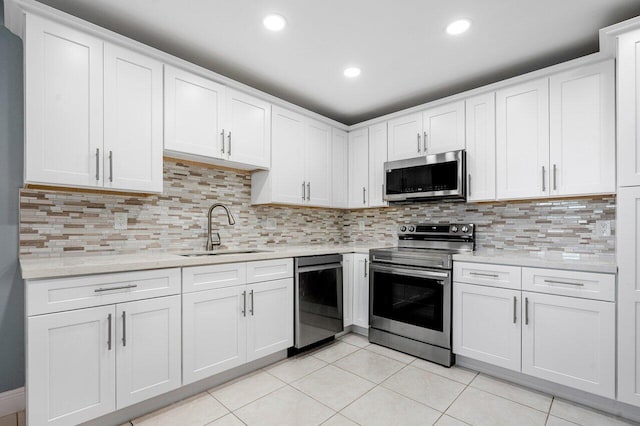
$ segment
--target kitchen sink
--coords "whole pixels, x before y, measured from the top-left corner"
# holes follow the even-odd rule
[[[206,251],[186,253],[179,254],[180,256],[187,257],[193,257],[214,256],[219,256],[233,254],[246,254],[257,253],[270,252],[270,250],[252,249],[247,249],[243,250],[228,250]]]

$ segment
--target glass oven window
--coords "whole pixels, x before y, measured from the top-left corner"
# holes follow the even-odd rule
[[[299,295],[300,311],[303,321],[310,323],[337,320],[342,321],[342,267],[333,268],[320,270],[301,272],[299,276]]]
[[[387,183],[386,190],[388,195],[410,193],[458,190],[458,161],[451,161],[392,170],[386,172],[387,178]]]
[[[444,287],[441,282],[433,278],[419,277],[379,271],[375,271],[373,279],[373,315],[376,316],[442,332],[443,330]]]

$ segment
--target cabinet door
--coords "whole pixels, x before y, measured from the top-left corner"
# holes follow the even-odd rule
[[[453,329],[452,333],[454,353],[516,371],[520,371],[521,361],[521,318],[520,291],[453,282]]]
[[[142,55],[114,45],[105,44],[104,49],[104,151],[104,187],[112,189],[162,193],[163,187],[163,156],[162,63]]]
[[[353,267],[354,271],[353,288],[354,297],[353,302],[353,324],[365,328],[369,328],[369,256],[365,254],[355,254]]]
[[[425,154],[423,150],[422,135],[422,113],[416,113],[410,115],[397,118],[388,121],[388,160],[391,161],[413,158]]]
[[[369,144],[368,129],[365,128],[349,133],[349,206],[352,208],[360,208],[368,206],[369,196]]]
[[[25,183],[37,183],[92,187],[103,187],[102,157],[103,153],[103,47],[102,41],[70,28],[41,18],[32,14],[26,14],[25,71]]]
[[[230,161],[265,169],[270,168],[271,158],[271,104],[246,94],[227,88],[226,95],[226,114],[228,131],[227,135],[226,152]]]
[[[246,309],[247,293],[245,285],[184,294],[182,298],[183,310],[183,384],[189,384],[246,363]]]
[[[618,37],[618,56],[617,60],[618,80],[618,105],[617,109],[618,119],[617,125],[618,137],[618,186],[633,186],[640,185],[640,30],[629,32]]]
[[[28,425],[74,425],[116,410],[116,395],[115,364],[116,360],[115,321],[115,312],[114,305],[31,317],[27,321],[27,368],[28,372],[27,387]]]
[[[533,376],[609,398],[615,398],[615,303],[536,293],[522,292],[524,319],[522,330],[522,372]]]
[[[116,306],[117,322],[116,332],[117,364],[117,408],[119,409],[167,392],[180,387],[182,383],[181,370],[181,309],[180,296],[169,296],[120,304]]]
[[[224,134],[223,130],[225,90],[225,86],[185,71],[165,65],[164,72],[164,117],[165,133],[164,148],[167,150],[213,158],[222,158],[226,152],[223,146]]]
[[[512,199],[537,197],[549,195],[549,126],[548,79],[542,79],[503,89],[496,93],[497,153],[497,199]]]
[[[331,156],[332,138],[332,130],[330,126],[314,120],[307,120],[306,127],[306,136],[305,163],[307,192],[306,196],[308,204],[315,206],[329,207],[331,204],[331,191],[332,185],[331,168],[332,154]]]
[[[344,254],[342,262],[343,268],[343,322],[344,328],[353,324],[353,303],[354,289],[353,285],[354,277],[354,254]]]
[[[247,362],[252,361],[293,346],[293,317],[294,313],[293,300],[293,278],[277,280],[247,285]]]
[[[471,98],[466,100],[466,152],[468,181],[467,186],[467,201],[483,201],[496,200],[496,163],[495,159],[496,153],[495,112],[495,93],[490,93]]]
[[[552,76],[550,80],[550,183],[552,195],[576,195],[600,193],[615,193],[615,92],[614,61],[610,60]]]
[[[349,200],[348,197],[348,181],[349,161],[348,150],[349,152],[348,137],[348,133],[337,129],[333,129],[332,158],[332,207],[337,208],[347,208]]]
[[[465,147],[465,101],[460,101],[453,103],[444,105],[424,111],[422,115],[423,129],[423,152],[426,154],[433,154],[464,149]]]
[[[272,163],[270,172],[272,181],[272,201],[289,204],[302,204],[306,202],[305,161],[305,119],[301,115],[273,106],[272,111]]]
[[[384,194],[384,176],[385,178],[384,164],[387,160],[387,123],[380,123],[369,128],[369,159],[368,172],[369,182],[368,186],[369,190],[369,207],[382,207],[387,205],[383,198]]]
[[[625,232],[616,232],[616,240],[618,271],[618,340],[618,400],[640,407],[640,349],[636,342],[640,341],[640,329],[637,318],[640,311],[640,200],[640,187],[626,187],[618,189],[617,206],[617,228]]]

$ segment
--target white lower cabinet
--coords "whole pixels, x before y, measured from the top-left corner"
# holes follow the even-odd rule
[[[553,295],[523,292],[523,302],[524,320],[522,328],[522,372],[537,377],[609,398],[615,398],[615,303]]]
[[[369,258],[368,254],[359,254],[354,254],[353,268],[354,272],[353,277],[353,325],[369,329]]]
[[[521,338],[520,291],[507,289],[460,283],[456,282],[453,288],[453,349],[455,353],[519,372],[521,364]]]
[[[354,271],[354,254],[343,254],[342,267],[343,265],[343,322],[344,328],[353,324],[353,293]]]

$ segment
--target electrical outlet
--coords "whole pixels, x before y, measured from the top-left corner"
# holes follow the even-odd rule
[[[365,229],[365,221],[361,220],[363,221],[358,221],[358,228],[360,231],[364,231]]]
[[[596,235],[602,237],[606,237],[611,236],[611,221],[605,220],[601,221],[596,221]]]
[[[127,229],[128,221],[128,214],[125,212],[117,212],[115,213],[114,214],[114,229],[119,230],[125,230]]]
[[[266,219],[266,226],[265,224],[266,229],[270,230],[274,230],[277,229],[276,219],[272,218],[268,218],[270,219]]]

